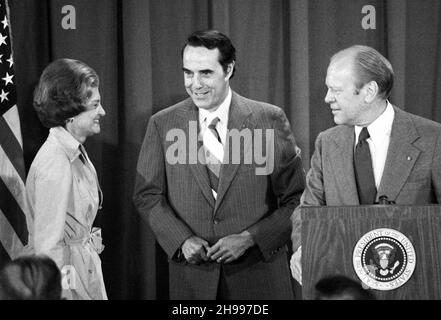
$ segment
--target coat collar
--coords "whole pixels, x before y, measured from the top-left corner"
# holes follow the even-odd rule
[[[378,196],[384,195],[388,196],[389,201],[394,201],[398,195],[408,178],[413,167],[421,151],[412,145],[419,137],[417,130],[409,114],[394,106],[395,116],[392,128],[389,147],[388,149],[384,171],[378,190]]]
[[[234,129],[241,130],[245,128],[253,129],[253,125],[247,121],[252,112],[251,106],[246,103],[247,100],[236,93],[233,92],[229,115],[228,126],[228,131],[229,132]],[[229,152],[229,159],[228,163],[222,165],[220,175],[218,191],[215,209],[215,214],[233,180],[241,163],[243,163],[243,153],[241,150],[241,159],[240,163],[233,163],[232,158],[232,154],[236,152],[229,151],[229,142],[228,133],[227,133],[225,152]],[[244,150],[252,146],[250,145],[244,145]]]
[[[70,162],[74,161],[79,157],[80,153],[79,148],[81,144],[64,128],[60,126],[50,128],[49,133],[49,139],[55,139],[65,152]]]
[[[330,155],[329,160],[333,169],[334,174],[341,197],[342,204],[347,205],[359,205],[359,201],[355,179],[353,160],[353,152],[355,137],[354,127],[346,126],[338,126],[339,133],[334,136],[333,142],[330,146]],[[325,154],[323,160],[323,162],[327,161]]]

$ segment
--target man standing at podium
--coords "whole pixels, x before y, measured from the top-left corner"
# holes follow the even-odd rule
[[[392,105],[388,100],[393,84],[394,73],[390,62],[372,47],[356,45],[338,52],[331,58],[326,77],[327,94],[324,101],[330,106],[336,126],[320,133],[315,141],[315,150],[311,160],[311,167],[307,176],[307,184],[301,199],[301,204],[294,212],[291,218],[293,224],[292,237],[294,255],[291,259],[291,269],[293,277],[301,283],[301,269],[300,265],[301,249],[301,220],[299,207],[304,206],[324,206],[369,205],[377,203],[381,197],[399,205],[434,204],[441,203],[441,124],[406,112]]]

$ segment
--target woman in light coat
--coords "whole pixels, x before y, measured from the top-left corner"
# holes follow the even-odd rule
[[[107,299],[99,255],[103,249],[101,238],[101,230],[92,226],[103,199],[96,172],[83,145],[86,138],[100,132],[100,118],[105,115],[98,88],[99,78],[94,70],[81,61],[69,59],[59,59],[48,65],[42,74],[34,94],[34,107],[43,125],[49,128],[49,136],[38,152],[32,163],[26,182],[26,190],[30,213],[27,218],[29,233],[29,243],[25,251],[40,254],[45,254],[52,258],[60,269],[62,274],[63,297],[69,299]]]

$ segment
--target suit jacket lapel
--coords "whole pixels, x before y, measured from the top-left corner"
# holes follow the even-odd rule
[[[251,111],[247,105],[243,103],[242,98],[237,94],[233,91],[231,104],[229,112],[228,123],[228,133],[232,129],[238,129],[239,131],[246,127],[252,129],[247,124],[246,119],[251,115]],[[225,153],[229,152],[228,158],[228,163],[222,165],[220,173],[219,185],[218,190],[215,211],[217,210],[227,191],[230,186],[233,179],[236,174],[239,167],[240,163],[232,163],[232,152],[228,151],[228,141],[225,148]],[[243,160],[243,151],[245,150],[240,150],[241,164]],[[245,145],[244,149],[249,147],[249,145]],[[227,141],[228,139],[228,135],[227,133]]]
[[[196,137],[190,137],[189,135],[191,134],[189,125],[192,120],[197,124],[197,135],[199,135],[199,119],[197,107],[190,101],[189,105],[185,108],[182,109],[183,125],[183,130],[187,133],[187,144],[190,148],[187,150],[188,156],[190,153],[199,152],[203,146],[202,142]],[[196,164],[189,164],[190,169],[195,177],[196,181],[202,192],[204,196],[212,207],[215,208],[215,201],[212,194],[207,170],[206,165],[200,162],[197,154],[196,156],[197,158]],[[192,150],[189,141],[191,139],[197,139],[197,150]]]
[[[355,134],[353,127],[347,127],[341,126],[341,133],[334,138],[334,143],[331,147],[329,157],[334,171],[334,175],[338,188],[341,192],[342,202],[346,205],[359,205],[359,201],[355,179],[353,160],[353,157]],[[326,155],[324,155],[324,161],[326,161]]]
[[[419,136],[413,123],[412,120],[407,117],[405,112],[395,107],[394,106],[395,117],[393,122],[389,146],[388,148],[386,161],[380,185],[378,191],[378,196],[387,195],[389,201],[395,200],[406,181],[421,151],[412,145],[412,144]]]

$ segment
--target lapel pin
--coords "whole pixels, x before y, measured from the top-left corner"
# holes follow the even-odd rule
[[[409,161],[413,159],[409,156],[407,156],[407,160]]]

